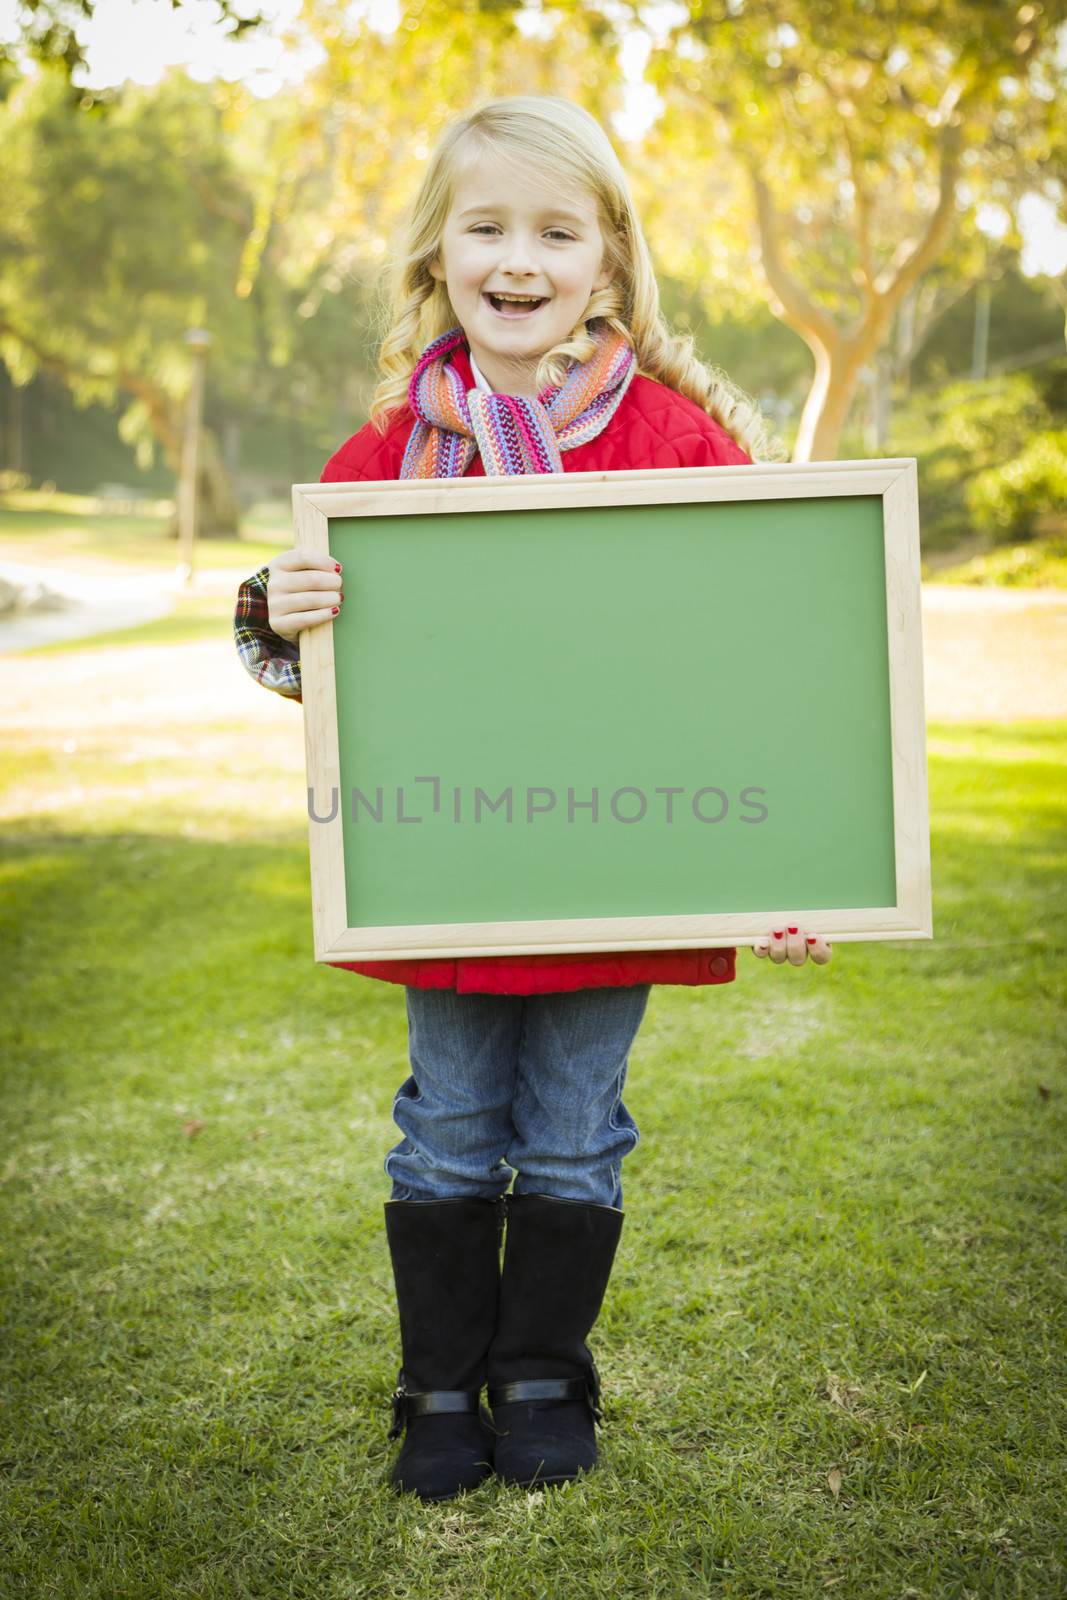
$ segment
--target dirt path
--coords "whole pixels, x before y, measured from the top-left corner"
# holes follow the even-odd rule
[[[924,694],[927,722],[998,721],[1067,718],[1067,591],[992,589],[930,584],[923,587]]]
[[[295,707],[275,696],[259,693],[239,664],[225,626],[218,639],[181,646],[181,673],[175,672],[175,646],[132,645],[79,654],[77,682],[95,685],[93,695],[70,698],[70,665],[62,656],[18,656],[28,645],[132,625],[169,612],[180,589],[174,574],[122,573],[110,578],[49,568],[23,569],[78,598],[78,610],[0,621],[0,653],[12,654],[15,683],[5,696],[4,725],[42,728],[56,718],[72,729],[95,715],[107,720],[155,722],[269,718],[281,711],[296,727],[302,720]],[[929,584],[923,586],[924,683],[926,715],[929,722],[1008,721],[1067,717],[1067,591],[1002,589]],[[197,574],[198,592],[233,593],[244,571]],[[15,565],[3,560],[0,573]]]
[[[117,570],[105,575],[13,561],[5,557],[0,560],[0,577],[23,591],[37,591],[37,585],[62,602],[59,608],[32,609],[0,617],[0,654],[11,654],[41,645],[134,626],[165,616],[173,607],[179,583],[175,575],[155,572],[145,573]]]

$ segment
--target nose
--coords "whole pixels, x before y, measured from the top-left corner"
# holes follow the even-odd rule
[[[533,276],[539,271],[531,240],[523,233],[512,233],[506,238],[498,269],[511,276],[518,278]]]

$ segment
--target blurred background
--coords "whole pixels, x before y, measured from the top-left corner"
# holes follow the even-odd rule
[[[628,171],[653,252],[668,320],[759,401],[797,459],[917,456],[926,567],[1004,584],[1045,584],[1062,573],[1067,455],[1067,199],[1064,191],[1066,31],[1048,5],[904,2],[884,19],[862,2],[826,7],[801,26],[802,8],[774,4],[466,3],[315,0],[174,0],[4,0],[0,8],[0,140],[4,201],[0,222],[0,536],[17,532],[19,511],[91,518],[119,556],[126,536],[176,531],[174,512],[195,369],[204,375],[197,468],[198,539],[250,538],[286,524],[290,483],[316,479],[328,455],[367,419],[376,344],[374,289],[399,216],[444,120],[485,95],[533,90],[574,96],[604,123]]]

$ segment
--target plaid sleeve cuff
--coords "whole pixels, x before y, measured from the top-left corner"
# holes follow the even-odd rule
[[[270,567],[266,564],[239,586],[234,619],[234,636],[236,648],[243,665],[257,683],[286,697],[302,702],[301,673],[298,642],[285,639],[270,628],[267,588]]]

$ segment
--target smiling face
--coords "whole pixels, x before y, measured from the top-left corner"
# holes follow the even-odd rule
[[[478,366],[494,389],[514,395],[536,395],[535,374],[540,357],[566,337],[582,316],[593,290],[610,282],[611,270],[602,266],[605,247],[592,194],[562,194],[557,186],[538,184],[528,173],[487,153],[469,163],[457,181],[438,256],[429,267],[432,275],[444,284]],[[498,299],[497,294],[538,298],[535,310]]]

